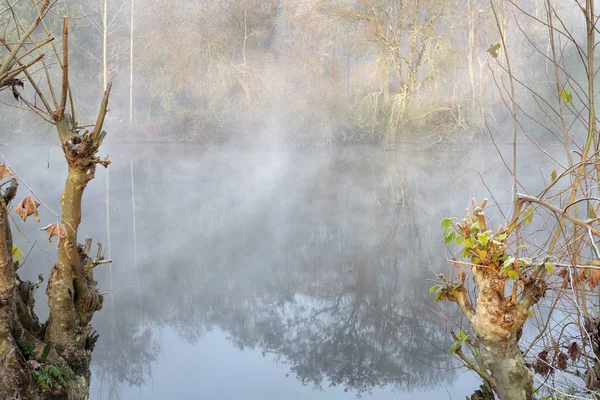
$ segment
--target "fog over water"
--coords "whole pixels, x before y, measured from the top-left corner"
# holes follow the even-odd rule
[[[462,213],[472,197],[489,197],[478,173],[484,175],[489,188],[508,187],[510,178],[492,146],[468,153],[453,151],[428,151],[407,146],[391,152],[367,146],[310,150],[269,149],[246,151],[175,145],[112,145],[107,152],[111,157],[109,211],[112,266],[96,267],[100,289],[108,291],[102,311],[95,315],[93,325],[101,335],[93,357],[92,398],[154,399],[177,398],[240,399],[351,399],[358,395],[376,399],[461,398],[473,392],[477,379],[463,369],[458,369],[446,352],[450,344],[445,315],[457,321],[461,318],[454,305],[435,304],[429,292],[434,271],[447,271],[447,250],[441,240],[440,219]],[[12,166],[51,209],[57,210],[66,169],[59,147],[28,149],[12,146],[1,150]],[[85,193],[81,232],[107,244],[106,203],[106,172],[100,169]],[[34,279],[40,271],[29,266],[45,266],[45,277],[54,263],[54,250],[37,228],[44,226],[31,221],[17,224],[29,241],[39,240],[20,272],[25,279]],[[538,154],[533,151],[522,167],[523,177],[539,175],[537,170],[526,171]],[[42,319],[47,315],[44,292],[39,290],[37,308]],[[15,242],[23,249],[31,248],[22,234],[15,231]],[[47,209],[41,209],[42,224],[56,219]],[[495,189],[498,202],[508,201],[511,195]]]

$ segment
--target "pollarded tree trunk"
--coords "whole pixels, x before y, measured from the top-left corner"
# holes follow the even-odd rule
[[[477,337],[484,366],[490,372],[495,382],[496,392],[501,400],[524,400],[532,398],[533,390],[533,377],[525,362],[523,355],[518,345],[524,325],[528,317],[528,309],[539,300],[544,291],[543,287],[536,284],[529,284],[520,300],[515,303],[511,296],[504,297],[506,276],[503,272],[482,267],[473,267],[474,276],[478,289],[476,312],[469,319],[471,326]]]
[[[101,308],[102,300],[93,277],[93,262],[87,255],[82,244],[78,244],[77,237],[78,228],[81,221],[81,201],[84,190],[89,181],[94,177],[95,165],[101,161],[94,156],[102,140],[92,134],[81,135],[73,135],[63,143],[63,148],[68,165],[68,175],[61,200],[62,210],[62,226],[58,228],[64,232],[64,237],[60,238],[57,261],[51,273],[47,290],[50,312],[45,332],[45,339],[62,354],[74,371],[89,375],[90,356],[96,337],[88,335],[88,325],[95,311]]]
[[[489,390],[495,392],[501,400],[530,400],[533,395],[533,376],[526,363],[518,344],[525,323],[529,316],[529,309],[540,300],[545,291],[545,283],[543,279],[538,279],[538,272],[529,276],[522,270],[530,267],[539,272],[544,266],[533,266],[530,259],[511,257],[506,250],[506,240],[514,227],[502,227],[495,233],[488,229],[483,211],[486,201],[480,206],[474,206],[473,215],[467,213],[467,217],[457,224],[453,224],[450,219],[443,221],[446,231],[445,237],[448,242],[455,240],[457,244],[463,245],[463,256],[470,258],[468,265],[477,289],[475,307],[469,301],[465,287],[467,270],[459,264],[455,265],[458,271],[459,281],[455,283],[447,281],[440,275],[442,283],[437,286],[438,298],[456,302],[460,307],[468,321],[476,337],[473,341],[463,334],[462,340],[455,338],[457,348],[456,353],[468,367],[480,376]],[[469,360],[462,350],[463,345],[468,345],[476,361]],[[511,288],[510,295],[505,293],[507,287]]]
[[[101,309],[103,300],[93,276],[94,267],[111,261],[102,258],[100,243],[96,259],[89,257],[92,240],[87,237],[84,244],[78,243],[78,230],[81,219],[81,203],[84,190],[94,176],[97,164],[107,167],[110,162],[95,156],[106,134],[102,129],[106,115],[111,85],[107,85],[95,125],[91,133],[78,127],[71,100],[71,115],[66,114],[67,100],[71,97],[68,76],[68,19],[65,18],[63,30],[63,47],[62,58],[56,53],[62,72],[60,99],[46,99],[33,78],[26,71],[28,65],[22,61],[27,54],[18,57],[19,48],[1,39],[4,46],[12,56],[8,57],[28,79],[45,109],[45,115],[51,115],[60,139],[68,167],[67,179],[61,199],[62,213],[60,221],[42,229],[58,239],[57,261],[50,274],[47,292],[50,315],[46,324],[41,324],[34,312],[34,292],[42,281],[42,277],[35,283],[21,281],[17,274],[19,263],[13,259],[13,247],[7,205],[15,196],[18,184],[14,178],[0,200],[0,398],[47,399],[86,399],[89,395],[91,354],[98,337],[89,324],[95,312]],[[36,216],[39,203],[28,197],[16,208],[24,220],[30,215]],[[30,105],[14,88],[23,86],[22,81],[6,80],[0,73],[0,86],[11,86],[15,97],[23,99],[25,104]],[[30,36],[34,29],[29,29],[26,39],[33,40]],[[34,24],[40,23],[44,10]],[[31,106],[34,111],[40,113],[38,108]],[[8,166],[3,166],[6,173]]]

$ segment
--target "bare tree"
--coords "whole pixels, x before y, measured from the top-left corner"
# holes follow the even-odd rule
[[[389,110],[386,116],[387,130],[387,142],[392,143],[401,123],[405,118],[409,104],[422,87],[431,81],[437,79],[435,72],[436,54],[439,50],[443,35],[440,29],[442,17],[449,7],[449,2],[432,0],[422,1],[370,0],[362,0],[355,2],[345,2],[326,1],[321,7],[321,11],[338,19],[344,23],[354,25],[362,31],[355,39],[367,54],[374,46],[376,58],[374,64],[374,69],[381,78],[381,92],[384,105],[388,105]],[[371,103],[377,96],[369,95]]]

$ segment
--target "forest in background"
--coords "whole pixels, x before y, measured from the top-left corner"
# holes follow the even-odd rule
[[[502,95],[507,86],[500,63],[504,54],[493,46],[500,41],[498,26],[488,0],[308,0],[304,1],[282,0],[156,0],[140,2],[133,0],[66,0],[59,3],[47,20],[49,25],[59,25],[63,14],[71,15],[71,79],[82,115],[93,114],[93,102],[85,101],[101,92],[106,81],[113,81],[112,107],[106,122],[122,140],[151,141],[191,141],[210,144],[272,142],[296,145],[344,142],[377,142],[390,146],[399,141],[423,141],[427,143],[488,140],[491,130],[499,141],[511,135],[503,130],[511,120]],[[529,45],[550,51],[546,31],[541,25],[513,15],[508,2],[500,2],[497,10],[513,66],[531,83],[545,83],[549,93],[556,91],[547,75],[546,60]],[[40,132],[23,132],[23,121],[34,117],[23,111],[15,118],[13,107],[1,111],[13,113],[0,141],[11,143],[23,135],[40,137]],[[543,0],[529,0],[518,4],[534,16],[545,14]],[[572,21],[576,31],[582,21]],[[12,18],[7,12],[1,18]],[[529,96],[518,91],[516,96]]]

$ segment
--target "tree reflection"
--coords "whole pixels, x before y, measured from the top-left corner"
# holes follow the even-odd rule
[[[262,182],[256,170],[242,168],[215,176],[221,166],[212,158],[194,164],[195,193],[203,194],[188,199],[177,198],[178,208],[194,210],[192,218],[155,218],[153,187],[161,187],[165,193],[180,193],[180,185],[189,185],[190,176],[172,172],[181,170],[177,162],[160,166],[162,181],[150,172],[138,173],[139,224],[141,300],[134,290],[118,290],[115,300],[116,335],[110,336],[109,312],[101,313],[94,324],[102,336],[94,361],[97,379],[115,384],[144,385],[161,348],[151,334],[154,329],[166,326],[174,328],[184,340],[194,343],[215,326],[226,333],[235,347],[261,349],[264,355],[290,365],[290,373],[304,384],[321,388],[338,385],[360,394],[388,384],[405,391],[447,385],[453,378],[451,359],[443,354],[450,344],[445,341],[445,326],[428,294],[429,254],[436,255],[433,270],[444,270],[444,260],[438,256],[444,252],[437,229],[438,214],[431,212],[437,196],[449,197],[447,185],[435,185],[426,169],[414,160],[385,160],[373,167],[372,158],[342,153],[329,155],[327,161],[310,170],[304,162],[289,162],[279,181]],[[168,250],[155,244],[157,230],[170,233],[174,244]],[[158,168],[146,159],[143,172]],[[431,165],[429,158],[421,165]],[[131,279],[131,272],[122,275]]]

